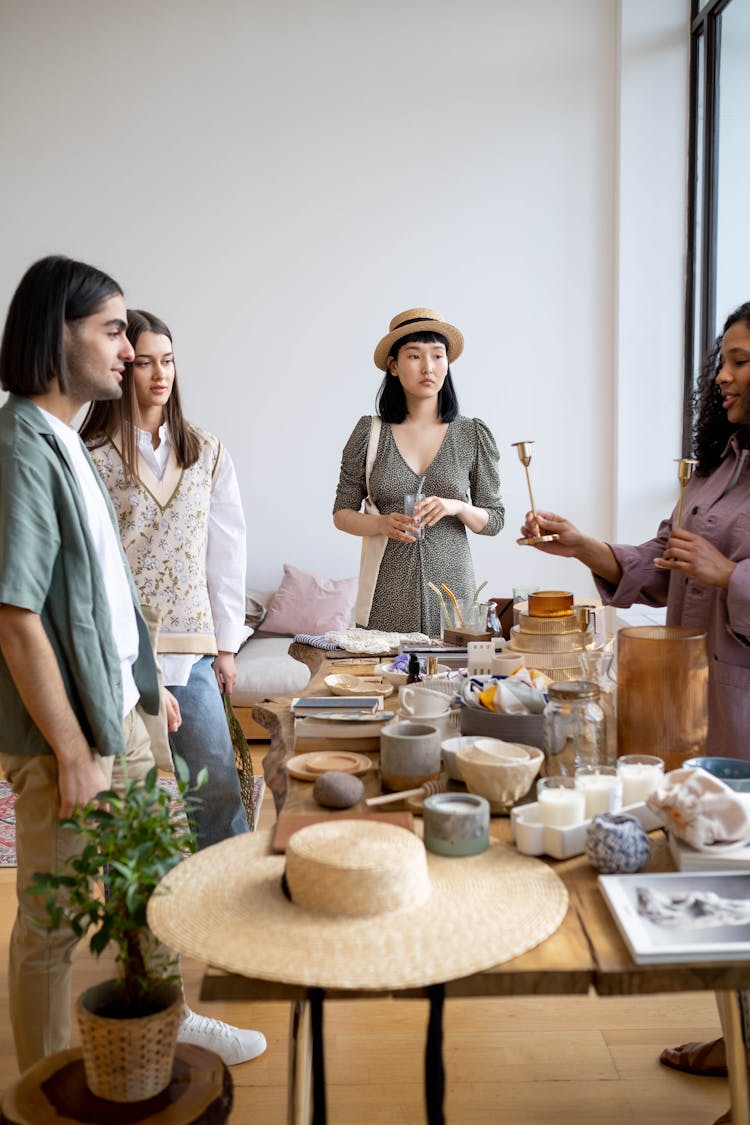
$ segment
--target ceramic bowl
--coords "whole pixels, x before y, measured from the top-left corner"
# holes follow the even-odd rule
[[[450,780],[464,781],[457,759],[458,750],[471,746],[475,743],[475,738],[471,736],[460,736],[444,739],[441,743],[443,769]]]
[[[683,768],[702,768],[735,790],[741,792],[750,792],[750,761],[740,759],[708,756],[692,758],[683,762]]]
[[[397,687],[406,684],[408,676],[406,672],[402,672],[394,671],[392,663],[380,663],[375,665],[374,672],[375,675],[382,676],[384,680]]]
[[[457,765],[469,791],[488,798],[493,812],[503,812],[526,795],[532,786],[544,759],[544,753],[535,747],[504,743],[498,739],[475,739],[473,745],[460,748],[456,756]]]

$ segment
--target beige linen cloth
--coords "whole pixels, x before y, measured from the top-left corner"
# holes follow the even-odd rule
[[[750,806],[730,787],[706,771],[698,768],[673,770],[666,775],[662,784],[647,799],[647,806],[662,816],[669,831],[699,851],[710,851],[717,846],[750,841]]]

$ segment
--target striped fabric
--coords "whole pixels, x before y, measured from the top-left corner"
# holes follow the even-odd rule
[[[340,647],[337,643],[327,640],[325,635],[296,634],[294,637],[294,642],[308,645],[328,651],[341,651]]]

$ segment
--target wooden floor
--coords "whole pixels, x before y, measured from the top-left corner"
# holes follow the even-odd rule
[[[688,1039],[713,1037],[720,1032],[712,993],[634,998],[575,997],[452,1001],[446,1006],[444,1051],[447,1079],[446,1114],[449,1125],[547,1125],[655,1125],[710,1125],[729,1105],[727,1081],[684,1076],[658,1065],[659,1049]],[[426,1009],[421,1001],[329,1002],[325,1014],[329,1125],[418,1125],[423,1122],[422,1063]],[[289,1009],[282,1004],[204,1003],[197,1000],[202,964],[184,960],[183,967],[188,1000],[195,1009],[239,1025],[263,1029],[269,1049],[261,1058],[232,1069],[236,1095],[231,1125],[285,1125],[286,1043]],[[14,869],[0,869],[0,1089],[18,1077],[7,1013],[7,945],[15,907]],[[109,963],[96,963],[82,947],[75,963],[73,995],[109,974]],[[264,802],[260,825],[271,825],[273,814],[271,800]]]

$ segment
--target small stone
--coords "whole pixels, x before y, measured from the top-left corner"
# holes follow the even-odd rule
[[[348,773],[333,770],[322,774],[314,783],[312,794],[317,803],[326,808],[342,809],[351,807],[359,802],[364,794],[364,785],[360,779]]]

